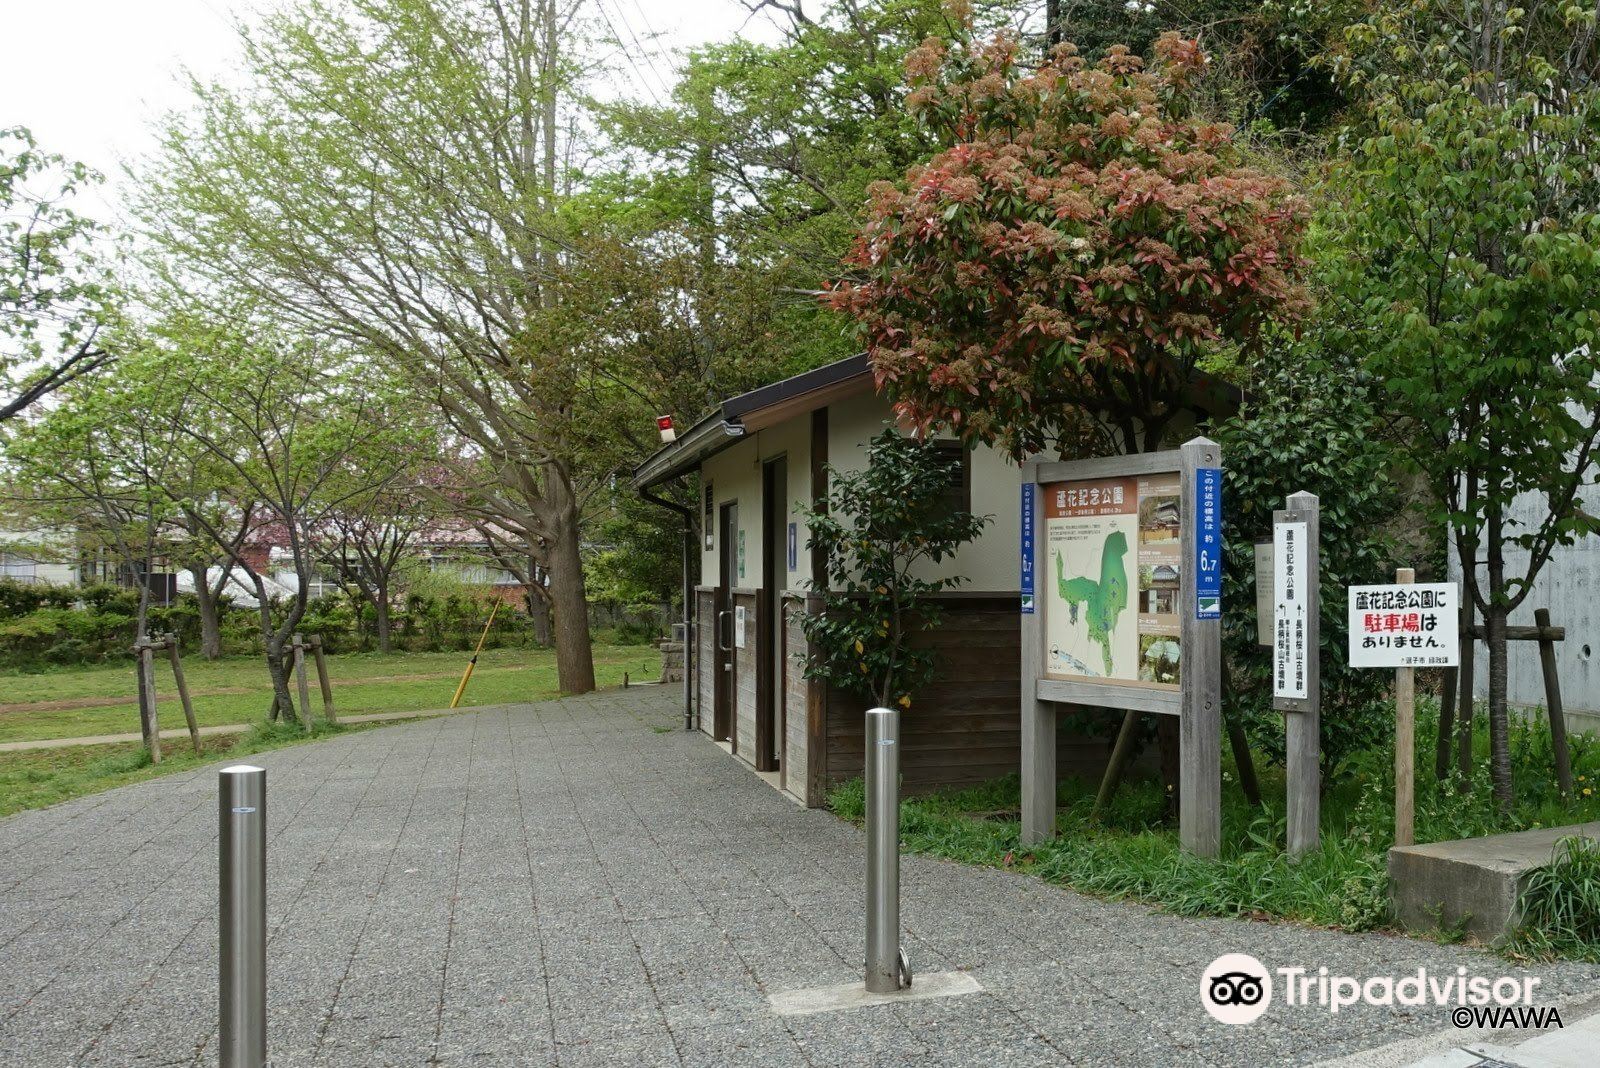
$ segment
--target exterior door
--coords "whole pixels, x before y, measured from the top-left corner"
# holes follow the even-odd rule
[[[761,759],[757,763],[758,769],[781,772],[784,740],[784,685],[783,594],[788,582],[788,546],[789,495],[786,457],[777,457],[763,466],[763,593],[760,625],[765,641],[759,652],[765,665],[761,699],[758,703],[757,737]]]
[[[733,616],[733,589],[737,581],[738,506],[736,502],[728,502],[720,508],[718,530],[720,567],[715,596],[714,638],[716,666],[714,702],[714,739],[721,741],[731,741],[737,750],[737,739],[732,728],[736,685]]]

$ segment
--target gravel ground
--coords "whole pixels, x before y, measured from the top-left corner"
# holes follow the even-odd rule
[[[1381,935],[1354,936],[1277,924],[1179,918],[1074,894],[1019,875],[906,856],[902,875],[907,950],[917,971],[969,969],[985,989],[974,995],[780,1019],[768,1009],[767,994],[859,978],[862,955],[862,834],[827,814],[794,806],[702,736],[683,733],[673,689],[645,687],[388,727],[251,757],[269,769],[269,1046],[273,1065],[1031,1065],[1035,1064],[1274,1065],[1321,1061],[1449,1029],[1448,1008],[1357,1007],[1338,1013],[1276,1004],[1249,1028],[1214,1023],[1199,1004],[1200,972],[1223,952],[1249,952],[1273,968],[1294,964],[1357,976],[1520,972],[1486,952]],[[10,1066],[214,1064],[216,1059],[216,857],[215,768],[158,779],[0,821],[0,1063]],[[1538,969],[1541,1002],[1600,990],[1600,968],[1570,965]]]

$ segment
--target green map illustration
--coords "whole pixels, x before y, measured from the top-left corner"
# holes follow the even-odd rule
[[[1103,541],[1099,579],[1082,576],[1068,576],[1060,550],[1055,553],[1058,593],[1068,607],[1070,621],[1076,623],[1082,604],[1089,638],[1101,645],[1107,677],[1114,677],[1112,638],[1119,616],[1128,606],[1128,582],[1124,561],[1128,548],[1126,536],[1120,531],[1111,531]]]

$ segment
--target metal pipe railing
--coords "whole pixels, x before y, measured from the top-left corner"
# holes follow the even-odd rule
[[[266,770],[245,764],[223,768],[219,773],[219,928],[220,966],[219,993],[220,1037],[219,1060],[221,1068],[263,1068],[266,1064]]]

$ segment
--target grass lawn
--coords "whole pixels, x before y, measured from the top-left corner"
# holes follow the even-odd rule
[[[138,743],[89,745],[0,753],[0,818],[25,809],[38,808],[116,787],[230,758],[238,758],[260,751],[370,728],[378,725],[317,725],[310,735],[297,726],[256,724],[246,733],[202,738],[201,754],[196,757],[187,741],[166,743],[161,765],[151,765],[147,751]]]
[[[134,672],[130,663],[0,676],[0,742],[129,733],[139,731]],[[447,708],[470,653],[349,654],[327,657],[339,715]],[[252,723],[262,718],[270,691],[263,659],[234,657],[212,662],[190,657],[183,665],[200,725]],[[553,650],[506,647],[483,652],[462,704],[468,706],[542,700],[559,696]],[[649,646],[595,647],[596,682],[603,687],[621,684],[625,671],[635,680],[659,678],[660,654]],[[157,660],[158,707],[162,729],[185,726],[168,664]],[[309,675],[314,710],[321,707],[313,670]]]
[[[231,658],[215,662],[185,661],[186,675],[201,725],[251,723],[247,733],[202,738],[202,752],[196,757],[187,739],[165,739],[161,765],[150,765],[149,754],[137,743],[82,745],[0,753],[0,817],[220,760],[363,728],[364,724],[318,725],[311,736],[295,725],[266,723],[263,717],[268,691],[264,662],[256,658]],[[1,676],[0,742],[138,732],[132,667],[120,665]],[[446,709],[469,653],[405,653],[329,656],[329,668],[338,714]],[[553,651],[540,649],[498,649],[483,652],[461,707],[544,700],[559,697]],[[602,687],[619,685],[626,671],[635,681],[659,678],[660,654],[652,647],[595,647],[596,682]],[[168,670],[158,662],[158,697],[162,728],[182,728],[184,722]],[[319,717],[322,708],[313,675],[311,681],[313,707]]]

